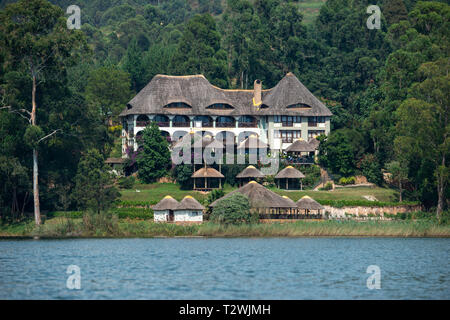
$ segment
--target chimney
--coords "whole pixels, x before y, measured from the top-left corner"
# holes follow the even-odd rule
[[[254,90],[253,99],[253,103],[255,106],[259,106],[262,102],[262,92],[261,94],[262,88],[262,84],[261,80],[258,79],[254,81]]]

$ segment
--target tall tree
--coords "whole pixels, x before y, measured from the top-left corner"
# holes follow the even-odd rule
[[[98,213],[106,210],[111,206],[112,202],[118,198],[120,194],[114,185],[112,177],[108,167],[104,162],[104,157],[95,149],[90,149],[86,153],[79,162],[77,174],[75,177],[75,188],[72,195],[77,203],[80,209],[90,209]]]
[[[106,66],[92,71],[89,77],[86,89],[86,97],[88,102],[101,113],[101,116],[106,124],[111,125],[113,120],[117,120],[117,117],[131,97],[130,82],[130,77],[128,73],[114,67],[110,67]]]
[[[212,83],[220,87],[228,87],[227,72],[227,61],[226,52],[221,48],[220,43],[221,39],[220,34],[216,29],[216,23],[210,14],[197,15],[187,23],[178,47],[173,58],[171,67],[174,73],[181,75],[202,73]]]
[[[167,140],[162,136],[158,125],[153,121],[150,126],[148,126],[143,130],[142,139],[142,150],[137,157],[137,164],[139,172],[139,178],[146,183],[150,183],[166,175],[168,168],[171,164],[171,157]]]
[[[21,68],[26,68],[28,76],[31,82],[31,109],[18,109],[10,108],[11,111],[18,112],[29,121],[30,126],[27,130],[26,136],[33,141],[28,141],[33,147],[33,189],[35,222],[38,226],[41,222],[38,179],[38,144],[57,133],[61,129],[56,129],[49,133],[42,130],[37,123],[38,107],[36,101],[37,87],[48,78],[62,72],[74,59],[74,50],[82,47],[85,43],[83,35],[79,30],[68,30],[63,10],[45,0],[21,0],[7,6],[0,14],[0,42],[14,66]]]

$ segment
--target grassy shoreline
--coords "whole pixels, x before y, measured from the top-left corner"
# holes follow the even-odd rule
[[[34,227],[33,221],[11,225],[0,225],[0,238],[7,239],[30,238],[36,237],[49,239],[72,238],[142,238],[165,237],[450,237],[450,224],[439,224],[433,221],[422,220],[390,221],[338,221],[334,220],[316,221],[301,221],[290,223],[253,224],[233,225],[225,226],[207,222],[200,225],[180,225],[155,223],[149,220],[131,219],[121,220],[114,224],[92,228],[88,230],[84,227],[82,219],[53,218],[49,220],[39,228]]]

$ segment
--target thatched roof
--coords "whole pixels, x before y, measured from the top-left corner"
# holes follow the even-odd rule
[[[130,101],[119,116],[125,116],[135,114],[200,115],[231,115],[235,116],[246,115],[275,115],[279,114],[301,116],[331,116],[332,114],[327,107],[312,94],[292,73],[288,73],[274,88],[261,91],[263,108],[255,107],[253,100],[254,94],[253,90],[226,90],[214,86],[202,75],[179,76],[157,75]],[[183,102],[187,104],[187,108],[171,108],[165,107],[174,102]],[[213,109],[208,107],[217,103],[230,105],[231,109]],[[296,105],[302,107],[292,107]]]
[[[185,196],[182,200],[178,205],[175,210],[203,210],[206,208],[202,205],[195,199],[191,196],[187,195],[189,196]]]
[[[239,144],[237,147],[237,149],[266,149],[269,147],[267,143],[262,142],[256,135],[251,135],[241,142]]]
[[[316,147],[315,149],[314,145],[313,145],[302,139],[301,139],[294,141],[286,150],[286,152],[311,152],[315,151]]]
[[[314,150],[316,150],[319,146],[320,142],[315,138],[311,138],[308,142],[313,148],[314,146]]]
[[[264,174],[253,166],[251,165],[250,165],[246,168],[235,177],[238,178],[261,178],[265,176]]]
[[[178,201],[171,197],[172,196],[167,195],[159,202],[156,205],[152,206],[152,209],[156,211],[165,210],[175,210],[179,204]]]
[[[301,172],[295,168],[291,166],[287,166],[287,167],[280,171],[275,177],[275,179],[292,178],[305,178],[305,175]]]
[[[297,201],[297,206],[299,209],[318,210],[322,210],[325,208],[316,201],[308,196],[305,196],[303,197]]]
[[[216,206],[219,201],[229,197],[237,192],[238,192],[248,197],[251,207],[256,208],[296,208],[295,202],[293,206],[293,201],[290,201],[282,197],[277,194],[254,181],[251,182],[238,189],[231,192],[219,199],[218,199],[209,205],[212,207]]]
[[[293,207],[296,207],[297,205],[293,200],[288,197],[284,195],[285,196],[281,196],[288,201]]]
[[[224,174],[223,176],[220,172],[213,168],[208,168],[210,167],[206,168],[202,168],[193,173],[191,177],[194,178],[224,178]]]

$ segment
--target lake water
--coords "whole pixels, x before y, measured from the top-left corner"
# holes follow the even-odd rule
[[[232,239],[214,238],[159,238],[155,239],[88,239],[66,240],[0,240],[0,299],[450,299],[450,294],[450,239],[348,238],[236,238]],[[81,290],[69,290],[65,285],[69,276],[66,272],[69,265],[78,265],[81,273]],[[368,290],[367,279],[372,275],[366,272],[369,265],[377,265],[380,269],[380,289]]]

